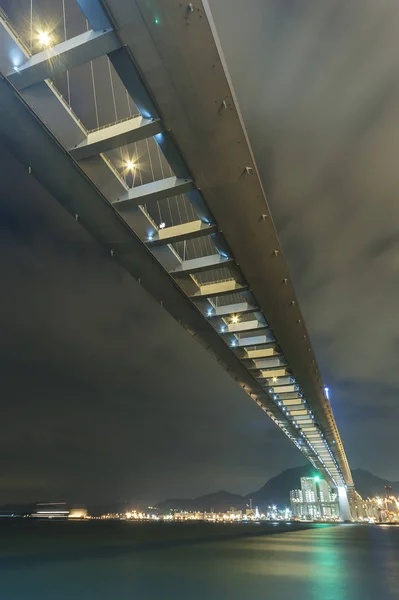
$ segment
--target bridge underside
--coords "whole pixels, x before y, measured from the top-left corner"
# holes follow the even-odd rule
[[[30,33],[16,31],[19,14],[9,20],[2,16],[0,70],[6,77],[0,79],[0,132],[21,164],[108,250],[223,366],[327,479],[337,486],[353,484],[345,454],[277,237],[273,223],[205,1],[193,7],[175,0],[161,0],[151,5],[143,0],[109,0],[105,3],[69,0],[66,4],[75,34],[69,37],[66,27],[52,30],[52,47],[40,48]],[[44,24],[51,21],[47,14],[38,15]],[[62,23],[62,16],[53,15],[54,23]],[[81,113],[83,123],[73,111]]]

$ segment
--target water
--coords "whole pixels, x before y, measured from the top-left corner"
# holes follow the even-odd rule
[[[283,530],[283,526],[230,526],[170,524],[136,524],[128,522],[35,523],[19,522],[0,524],[0,600],[29,599],[54,600],[107,599],[240,600],[387,600],[399,598],[399,526],[359,526],[355,525],[321,526],[305,530],[293,531],[287,525],[284,532],[273,536],[269,533]],[[248,532],[255,535],[248,537],[235,537]],[[228,534],[228,539],[217,539]]]

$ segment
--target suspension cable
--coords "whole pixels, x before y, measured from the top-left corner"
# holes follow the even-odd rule
[[[30,3],[30,52],[32,55],[33,51],[33,0],[31,0]]]
[[[65,0],[62,0],[63,16],[64,34],[64,38],[66,42],[67,39],[66,16],[65,5]],[[66,71],[67,86],[68,102],[69,106],[71,106],[70,82],[69,72],[69,68]]]

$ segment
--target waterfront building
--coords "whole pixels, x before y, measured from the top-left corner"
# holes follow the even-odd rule
[[[290,498],[291,508],[293,516],[297,518],[334,520],[339,518],[339,509],[337,492],[331,488],[326,481],[317,476],[315,477],[301,477],[301,489],[290,490]]]

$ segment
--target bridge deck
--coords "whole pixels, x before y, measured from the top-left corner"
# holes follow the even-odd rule
[[[80,215],[82,222],[173,316],[206,347],[317,468],[336,485],[352,485],[350,470],[290,278],[224,61],[206,0],[192,7],[177,0],[160,0],[155,6],[143,0],[108,0],[104,2],[77,0],[82,12],[74,14],[77,38],[55,40],[52,49],[32,48],[14,30],[15,23],[2,18],[0,44],[9,51],[0,57],[0,70],[9,76],[28,104],[16,100],[19,93],[3,78],[0,83],[0,131],[6,136],[21,162],[32,165],[34,176],[74,215]],[[70,83],[77,72],[76,65],[87,74],[79,80],[80,104],[71,105]],[[30,111],[31,106],[60,142],[61,146]],[[85,112],[85,124],[76,117],[73,108]],[[100,123],[100,106],[108,116]],[[86,18],[93,31],[85,34]],[[106,85],[112,92],[104,102]],[[77,164],[63,147],[71,149]],[[95,105],[88,107],[94,91]],[[95,95],[101,83],[102,96]],[[50,59],[62,56],[62,63]],[[96,89],[94,73],[98,74]]]

